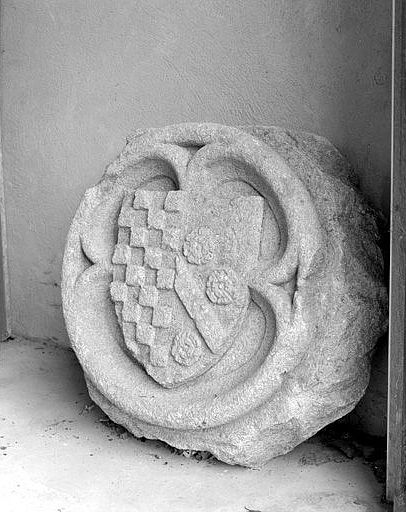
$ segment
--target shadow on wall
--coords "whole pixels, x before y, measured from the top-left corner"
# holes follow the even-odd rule
[[[386,436],[387,410],[387,359],[388,355],[387,342],[387,338],[385,335],[378,343],[372,357],[372,368],[370,382],[367,390],[364,396],[354,410],[344,419],[344,423],[350,425],[360,431],[375,436]]]

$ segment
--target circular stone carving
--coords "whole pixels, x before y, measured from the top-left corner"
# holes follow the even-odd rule
[[[193,264],[200,265],[207,263],[213,259],[215,251],[215,241],[213,232],[208,227],[201,227],[195,230],[194,230],[187,235],[183,246],[183,252],[188,262]]]
[[[386,327],[387,298],[382,276],[382,258],[378,247],[375,215],[352,185],[349,165],[327,140],[308,134],[288,132],[276,127],[236,128],[212,124],[182,124],[136,133],[96,186],[87,191],[72,223],[65,249],[62,286],[64,316],[72,344],[84,371],[91,398],[113,419],[138,436],[157,438],[177,447],[209,451],[227,463],[256,466],[287,452],[328,424],[349,412],[362,396],[369,380],[369,355],[375,343]]]
[[[175,336],[172,346],[171,351],[172,355],[177,362],[182,365],[186,366],[190,366],[198,361],[201,355],[202,349],[200,340],[197,335],[193,332],[189,331],[182,331]]]
[[[214,270],[209,276],[206,285],[206,293],[209,299],[215,304],[227,305],[240,302],[241,298],[241,285],[235,272],[229,268]]]

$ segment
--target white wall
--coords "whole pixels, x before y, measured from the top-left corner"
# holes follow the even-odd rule
[[[12,326],[15,333],[67,343],[61,312],[60,289],[60,271],[64,240],[71,219],[83,191],[100,178],[105,166],[122,148],[127,133],[135,128],[187,121],[213,121],[228,124],[275,124],[312,131],[327,136],[348,157],[359,173],[362,190],[377,207],[388,213],[390,150],[390,32],[391,1],[387,0],[60,0],[3,0],[2,8],[2,123],[11,288]]]

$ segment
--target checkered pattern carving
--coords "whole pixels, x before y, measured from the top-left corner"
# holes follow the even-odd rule
[[[113,279],[110,290],[127,347],[135,355],[139,354],[140,345],[146,345],[150,348],[149,355],[151,364],[157,366],[166,366],[169,349],[164,342],[164,331],[170,327],[172,320],[172,311],[165,301],[165,295],[173,290],[175,277],[175,254],[181,247],[183,240],[183,226],[187,197],[184,191],[163,192],[159,191],[137,190],[134,195],[125,197],[118,219],[118,239],[112,259],[113,265]]]

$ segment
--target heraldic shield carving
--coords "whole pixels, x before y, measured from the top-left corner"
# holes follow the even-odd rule
[[[258,263],[263,213],[263,199],[258,197],[235,197],[230,202],[221,197],[205,198],[184,190],[164,192],[147,190],[140,190],[126,196],[118,218],[118,240],[112,260],[114,265],[111,292],[127,349],[156,381],[165,386],[178,385],[203,373],[220,359],[229,348],[240,331],[246,315],[249,302],[248,276]]]
[[[66,323],[71,342],[84,370],[90,394],[114,421],[121,423],[137,436],[158,438],[180,448],[207,450],[226,462],[253,466],[286,452],[330,422],[350,411],[361,397],[369,379],[369,354],[386,324],[386,292],[382,282],[382,259],[378,248],[374,214],[353,187],[349,166],[328,141],[310,134],[292,133],[273,127],[232,128],[213,124],[184,124],[134,133],[122,153],[107,169],[100,183],[87,191],[73,221],[66,245],[63,273],[63,301]]]

